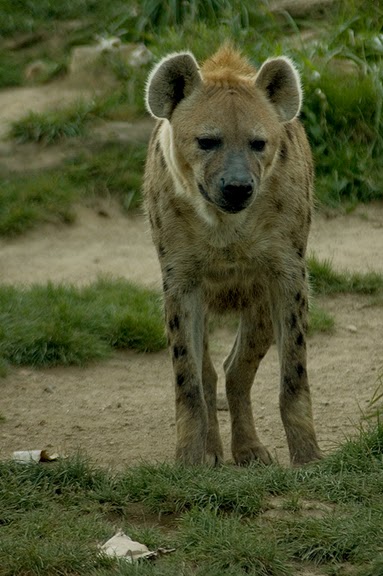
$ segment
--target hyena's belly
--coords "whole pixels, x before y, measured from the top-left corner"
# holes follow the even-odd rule
[[[209,308],[217,312],[221,313],[232,310],[241,310],[250,306],[265,293],[264,282],[262,271],[258,270],[253,267],[247,268],[229,268],[225,270],[213,268],[205,275],[203,284],[205,300]]]

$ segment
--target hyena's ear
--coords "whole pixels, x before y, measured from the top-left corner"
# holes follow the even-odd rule
[[[298,115],[300,111],[302,100],[302,92],[299,74],[291,60],[286,57],[280,57],[267,60],[261,67],[257,74],[255,82],[258,87],[264,91],[267,97],[276,109],[279,117],[282,122],[290,121]]]
[[[173,54],[166,57],[158,63],[152,71],[148,79],[146,95],[146,102],[148,110],[155,118],[165,118],[169,119],[178,103],[184,98],[188,96],[201,82],[201,77],[198,69],[198,65],[193,55],[187,51],[181,53]]]

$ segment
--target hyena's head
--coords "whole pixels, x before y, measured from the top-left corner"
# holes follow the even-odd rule
[[[164,145],[168,147],[165,154],[169,167],[184,185],[185,193],[204,198],[206,209],[207,204],[224,213],[237,213],[249,207],[259,192],[262,181],[272,172],[275,159],[278,155],[283,124],[295,118],[300,110],[302,97],[299,76],[291,61],[284,57],[269,59],[262,65],[258,72],[231,47],[225,46],[199,69],[197,62],[191,53],[176,53],[165,58],[156,66],[149,77],[147,89],[147,107],[151,114],[158,119],[167,119],[169,134]]]

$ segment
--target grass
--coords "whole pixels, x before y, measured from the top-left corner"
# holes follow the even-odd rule
[[[29,112],[26,116],[12,123],[10,136],[15,139],[20,143],[31,142],[46,144],[54,143],[64,138],[70,138],[83,135],[90,120],[95,110],[95,102],[88,103],[81,101],[76,103],[68,108],[44,113]]]
[[[107,145],[92,154],[80,152],[75,159],[61,168],[19,175],[8,175],[0,178],[2,193],[0,197],[0,236],[17,236],[44,222],[73,222],[75,218],[75,205],[81,202],[91,201],[95,197],[112,196],[118,199],[125,210],[136,208],[140,201],[140,193],[142,177],[142,169],[145,157],[145,146],[141,145],[134,146],[121,143],[117,145]]]
[[[315,255],[311,255],[308,260],[308,265],[310,276],[311,285],[315,294],[320,294],[351,293],[365,295],[374,295],[383,293],[383,275],[376,272],[358,273],[347,271],[340,272],[335,270],[330,259],[319,260]]]
[[[176,465],[140,465],[119,473],[98,469],[80,455],[52,464],[19,465],[9,462],[0,462],[0,576],[32,576],[80,573],[105,576],[114,574],[144,576],[212,576],[250,574],[254,576],[287,576],[321,567],[321,573],[378,576],[382,565],[381,543],[383,527],[380,520],[383,510],[381,499],[383,464],[383,426],[375,421],[322,462],[306,468],[285,469],[275,464],[269,467],[254,465],[244,469],[226,465],[218,469],[200,467],[186,468]],[[99,555],[97,546],[113,535],[118,527],[153,550],[160,546],[175,548],[175,552],[152,562],[142,562],[134,566],[116,562]],[[274,509],[276,495],[282,504],[279,514],[267,514]]]
[[[126,281],[101,279],[96,283],[80,289],[70,286],[34,286],[30,288],[0,287],[0,356],[8,362],[19,365],[47,366],[77,364],[83,364],[90,361],[107,357],[113,349],[132,348],[142,352],[155,351],[165,347],[165,340],[162,315],[157,294],[134,286]]]

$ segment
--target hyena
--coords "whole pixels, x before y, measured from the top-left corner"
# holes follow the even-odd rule
[[[208,312],[236,311],[239,315],[239,326],[234,345],[224,364],[232,431],[232,453],[236,463],[245,464],[255,460],[270,463],[270,454],[260,441],[255,428],[250,393],[257,369],[275,337],[280,357],[280,409],[292,464],[302,464],[321,457],[314,429],[306,363],[308,289],[305,254],[312,209],[313,168],[311,153],[304,130],[298,119],[302,98],[299,74],[291,61],[285,57],[267,59],[258,71],[233,47],[225,45],[200,67],[191,52],[172,53],[157,64],[149,76],[146,96],[147,108],[157,121],[149,144],[144,183],[145,205],[162,271],[166,323],[174,370],[176,410],[176,457],[185,464],[209,463],[215,465],[222,461],[223,455],[216,410],[216,374],[209,355]]]

